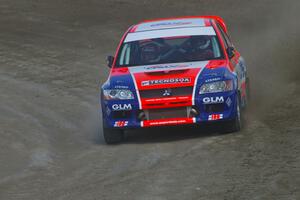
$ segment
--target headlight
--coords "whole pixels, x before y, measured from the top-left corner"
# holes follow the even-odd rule
[[[104,98],[108,100],[111,99],[123,100],[134,99],[134,95],[133,94],[130,90],[117,89],[114,89],[110,90],[104,90],[103,92]]]
[[[203,84],[200,89],[200,94],[211,93],[220,92],[229,91],[233,89],[233,81],[231,80],[228,80],[224,81],[220,81],[209,83]]]

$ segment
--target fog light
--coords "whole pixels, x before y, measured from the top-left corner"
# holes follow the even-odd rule
[[[192,107],[190,111],[190,117],[196,117],[199,113],[196,108]]]
[[[144,111],[142,111],[138,114],[138,118],[141,122],[142,121],[146,120],[146,116]]]

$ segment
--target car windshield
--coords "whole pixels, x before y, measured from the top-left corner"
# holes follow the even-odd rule
[[[217,37],[214,35],[201,35],[197,36],[184,36],[165,38],[158,38],[142,40],[126,42],[122,44],[119,53],[116,63],[116,67],[126,67],[142,65],[160,64],[167,63],[177,63],[184,62],[201,61],[208,60],[219,59],[223,58],[223,54],[220,47]]]

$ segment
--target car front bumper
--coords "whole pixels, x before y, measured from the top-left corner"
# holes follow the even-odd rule
[[[171,102],[174,104],[159,105],[153,108],[145,107],[141,108],[139,103],[132,101],[124,101],[102,100],[103,125],[107,128],[122,128],[124,129],[150,127],[169,126],[173,126],[191,124],[200,124],[204,122],[221,121],[234,119],[236,115],[237,91],[228,91],[230,92],[214,93],[200,95],[194,99],[187,99],[186,102],[175,99]],[[189,114],[192,108],[197,111],[197,113]],[[186,115],[182,114],[186,108]],[[181,110],[181,114],[179,114],[179,110]]]

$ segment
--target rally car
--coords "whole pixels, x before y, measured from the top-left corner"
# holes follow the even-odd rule
[[[241,129],[242,125],[241,114],[247,104],[248,89],[248,80],[246,67],[243,59],[232,43],[228,35],[227,28],[222,18],[215,16],[194,16],[186,17],[150,20],[139,23],[130,27],[122,38],[117,49],[115,56],[107,56],[108,65],[111,69],[108,79],[101,87],[101,101],[103,125],[103,133],[105,141],[110,144],[120,142],[126,129],[165,126],[174,126],[192,124],[201,124],[205,122],[225,122],[224,130],[233,132]]]

